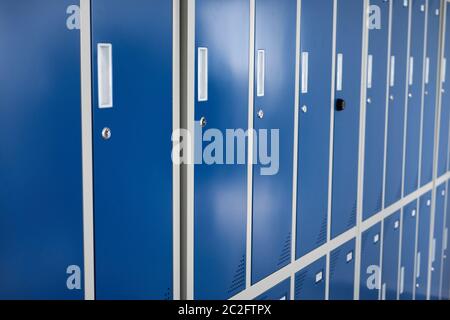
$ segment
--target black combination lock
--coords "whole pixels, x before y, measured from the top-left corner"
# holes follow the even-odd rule
[[[337,99],[336,102],[336,111],[344,111],[346,107],[346,103],[345,100],[341,99]]]

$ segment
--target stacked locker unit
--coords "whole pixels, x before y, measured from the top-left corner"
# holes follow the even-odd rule
[[[172,132],[176,127],[177,109],[173,110],[174,98],[174,78],[177,71],[173,68],[174,36],[174,5],[177,9],[177,1],[157,0],[147,1],[133,0],[125,2],[121,0],[90,0],[92,66],[92,120],[95,268],[95,297],[102,300],[121,299],[148,299],[169,300],[176,297],[176,262],[174,232],[177,195],[172,158]]]
[[[83,193],[81,99],[79,1],[28,0],[30,1],[0,1],[0,107],[0,299],[84,299],[83,218]]]

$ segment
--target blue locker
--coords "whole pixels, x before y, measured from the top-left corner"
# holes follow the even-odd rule
[[[362,45],[362,36],[364,28],[364,1],[356,0],[342,0],[337,2],[336,74],[334,126],[333,187],[332,200],[331,237],[333,238],[348,230],[356,225],[358,171],[360,107]],[[345,101],[345,108],[341,105]]]
[[[172,133],[172,42],[173,14],[172,1],[162,0],[143,1],[139,0],[127,1],[126,6],[122,0],[94,0],[91,7],[92,19],[93,111],[94,191],[96,299],[173,299],[173,238],[171,137]],[[104,91],[105,83],[109,81],[112,76],[112,89],[110,93]],[[111,129],[110,139],[104,136],[105,128]],[[111,67],[109,76],[102,74]]]
[[[383,235],[383,251],[382,274],[382,284],[381,288],[382,292],[382,300],[396,300],[397,298],[398,275],[399,259],[400,224],[400,211],[388,217],[384,222]]]
[[[450,206],[448,202],[449,200],[447,197],[447,206],[445,210],[446,218],[446,222],[444,231],[443,252],[443,274],[441,288],[441,293],[440,295],[442,300],[450,300],[450,270],[449,243],[449,239],[448,235],[450,223]],[[450,186],[449,182],[447,182],[447,191]]]
[[[446,7],[447,13],[447,19],[445,29],[445,38],[444,59],[442,62],[443,65],[441,83],[442,88],[441,93],[442,96],[441,101],[441,112],[440,133],[440,137],[438,171],[438,175],[440,176],[444,174],[448,171],[448,166],[449,136],[450,107],[450,100],[448,94],[450,91],[450,83],[447,79],[447,75],[450,74],[449,71],[448,57],[450,57],[450,20],[449,15],[450,13],[449,6],[447,3]]]
[[[247,165],[208,165],[204,163],[195,166],[194,179],[194,299],[227,299],[245,289],[246,276],[247,177]],[[223,132],[227,129],[246,129],[248,125],[249,65],[248,59],[250,39],[250,3],[245,0],[197,0],[195,4],[195,33],[196,69],[198,74],[199,53],[207,51],[208,68],[208,91],[206,99],[199,94],[195,99],[195,111],[196,131],[200,131],[200,120],[204,117],[208,123],[203,129],[215,128]],[[198,85],[199,75],[196,73],[196,84],[195,93],[199,91]]]
[[[333,0],[316,0],[314,1],[303,1],[301,11],[301,71],[302,77],[300,101],[299,130],[298,181],[297,210],[297,233],[296,253],[299,258],[325,243],[327,239],[327,228],[329,169],[331,98],[333,11]]]
[[[281,146],[279,150],[279,171],[269,175],[263,175],[264,165],[258,164],[254,166],[253,175],[253,221],[252,280],[254,284],[291,262],[292,212],[292,189],[295,101],[296,34],[297,8],[297,0],[257,0],[255,4],[256,30],[255,54],[256,68],[255,77],[257,81],[254,106],[255,111],[254,122],[254,130],[279,130],[279,137]],[[259,84],[258,72],[263,72],[266,78]],[[264,62],[259,59],[260,55],[264,56]],[[264,90],[258,92],[263,85]]]
[[[435,139],[436,88],[438,71],[438,56],[440,17],[440,0],[428,0],[428,19],[427,46],[425,68],[425,92],[423,118],[422,155],[421,178],[421,186],[425,185],[432,180],[433,162],[434,155],[433,155]]]
[[[418,208],[417,207],[417,201],[414,201],[404,207],[403,211],[402,226],[402,236],[401,259],[400,279],[399,296],[400,300],[413,300],[414,286],[414,278],[415,254],[417,219]]]
[[[68,300],[84,298],[83,271],[83,229],[81,141],[81,118],[80,33],[78,28],[79,14],[79,0],[41,0],[13,1],[1,0],[0,5],[0,148],[0,281],[0,299],[61,299]]]
[[[290,300],[290,279],[287,279],[281,283],[263,294],[255,299],[256,300],[268,300],[272,301],[281,300]]]
[[[432,250],[432,258],[431,281],[431,285],[430,300],[440,300],[440,289],[441,277],[442,265],[443,243],[444,232],[445,232],[444,224],[446,197],[447,190],[446,189],[446,185],[445,183],[437,187],[436,194],[435,218],[434,225],[434,234],[433,241],[431,246]]]
[[[424,45],[425,35],[425,20],[426,16],[425,11],[426,0],[411,0],[411,27],[409,68],[408,79],[407,123],[406,142],[405,172],[404,183],[404,194],[408,195],[417,190],[419,182],[419,168],[420,146],[421,118],[422,110],[423,88]]]
[[[322,257],[322,258],[306,267],[302,270],[297,273],[295,277],[295,300],[325,300],[326,272],[326,257]]]
[[[420,198],[418,224],[419,222],[418,236],[418,240],[416,256],[416,277],[415,300],[425,300],[427,297],[428,269],[429,251],[430,243],[429,239],[430,235],[430,226],[431,204],[431,191]]]
[[[386,105],[386,88],[388,57],[388,42],[389,22],[390,2],[382,0],[371,0],[370,5],[380,9],[380,15],[381,21],[380,25],[369,26],[369,41],[368,76],[366,114],[365,151],[365,156],[363,208],[363,218],[366,219],[381,211],[382,207],[383,189],[384,153],[385,131]],[[371,11],[371,14],[376,14],[377,11]]]
[[[354,282],[355,262],[354,264],[355,256],[355,240],[353,239],[330,253],[329,298],[331,300],[353,300],[354,296]]]
[[[385,208],[398,201],[402,196],[403,149],[404,145],[405,98],[405,91],[407,71],[408,49],[409,2],[402,0],[394,0],[392,6],[391,53],[390,59],[389,82],[388,122],[387,143],[386,170],[385,201]]]
[[[381,239],[381,223],[379,223],[374,226],[363,233],[361,240],[361,259],[360,282],[360,300],[379,300],[379,286],[380,284],[379,277],[381,269],[380,267]]]

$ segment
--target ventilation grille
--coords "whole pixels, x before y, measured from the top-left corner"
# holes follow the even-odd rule
[[[291,241],[292,237],[291,236],[291,232],[289,232],[287,237],[286,238],[282,251],[280,255],[279,261],[277,266],[280,267],[281,267],[291,262]]]
[[[327,217],[326,213],[323,217],[322,223],[318,237],[316,243],[316,245],[320,245],[326,242],[327,234]]]
[[[245,255],[243,255],[241,259],[232,282],[229,290],[228,293],[232,295],[241,292],[245,287],[245,263],[246,263],[245,259]]]
[[[383,194],[381,189],[380,191],[377,204],[375,212],[372,213],[377,213],[381,211],[382,210]]]
[[[347,226],[349,228],[351,228],[356,225],[357,211],[357,201],[355,200],[349,219]]]
[[[331,253],[330,260],[330,279],[334,274],[335,270],[339,261],[339,260],[341,253],[341,249],[338,249]]]
[[[305,282],[308,276],[308,270],[304,270],[302,271],[296,275],[295,282],[295,293],[296,297],[299,297],[301,294],[303,290]]]

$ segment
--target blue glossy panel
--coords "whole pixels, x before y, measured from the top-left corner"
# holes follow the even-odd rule
[[[401,259],[401,270],[400,277],[404,277],[399,280],[401,284],[403,280],[403,285],[400,286],[399,298],[402,300],[413,300],[414,285],[415,247],[418,209],[417,206],[417,200],[405,206],[403,210],[402,227],[402,236]]]
[[[429,241],[430,233],[431,198],[431,191],[425,195],[420,198],[419,211],[419,219],[418,240],[416,258],[417,256],[416,267],[416,285],[415,300],[425,300],[427,296],[428,270],[429,251],[430,245]]]
[[[412,85],[408,80],[408,94],[412,95],[408,97],[407,108],[407,121],[406,144],[405,168],[404,187],[404,194],[408,195],[417,190],[419,182],[419,168],[420,146],[420,138],[423,90],[423,75],[424,53],[425,20],[426,16],[424,8],[426,0],[411,0],[412,4],[411,33],[410,56],[413,60],[413,64]]]
[[[298,189],[297,208],[297,232],[296,255],[300,257],[325,243],[327,236],[327,226],[329,167],[330,135],[332,55],[333,15],[333,0],[328,0],[302,1],[301,26],[301,52],[309,52],[309,69],[308,92],[300,95],[300,105],[308,108],[306,113],[300,112],[299,123]]]
[[[278,300],[290,300],[290,285],[291,283],[289,278],[278,285],[268,291],[257,298],[254,300],[269,300],[273,301]]]
[[[335,237],[355,226],[356,222],[358,167],[360,104],[362,45],[364,2],[359,0],[342,0],[337,2],[337,33],[336,46],[337,54],[343,54],[342,83],[342,91],[336,88],[335,99],[345,99],[346,105],[345,110],[340,112],[335,111],[334,126],[333,186],[331,228],[331,238]]]
[[[449,168],[448,166],[449,156],[449,133],[450,111],[450,100],[449,96],[450,90],[450,64],[449,66],[450,58],[450,22],[449,13],[450,11],[448,3],[446,7],[447,13],[447,18],[445,32],[445,40],[444,57],[446,60],[446,70],[444,70],[444,76],[442,83],[441,113],[440,132],[440,137],[438,171],[438,175],[440,176],[447,172]]]
[[[325,300],[326,272],[326,257],[323,257],[317,261],[306,267],[302,270],[297,273],[295,277],[295,300]]]
[[[0,5],[0,146],[1,153],[0,160],[0,299],[84,299],[83,286],[78,290],[69,290],[65,284],[69,275],[65,272],[69,266],[75,265],[81,268],[80,280],[83,281],[82,178],[81,149],[80,44],[80,30],[69,30],[66,26],[66,19],[71,18],[66,12],[69,6],[80,4],[75,0],[39,0],[15,1],[1,0]]]
[[[408,28],[409,6],[404,7],[404,0],[394,0],[393,4],[391,40],[391,57],[395,57],[394,67],[394,80],[390,79],[388,110],[387,156],[386,163],[385,208],[396,202],[401,198],[402,194],[403,151],[404,143],[405,100],[406,78],[407,74],[408,46]]]
[[[426,57],[429,57],[429,76],[428,82],[425,83],[425,96],[424,100],[422,150],[421,182],[421,186],[425,185],[432,180],[433,162],[434,155],[433,155],[435,139],[436,93],[436,88],[438,72],[438,56],[440,15],[435,14],[440,11],[440,0],[428,0],[428,11],[427,52]]]
[[[379,284],[377,281],[380,269],[381,237],[381,223],[379,223],[363,233],[361,240],[361,255],[360,288],[360,300],[379,300]]]
[[[227,299],[243,290],[245,286],[247,199],[247,172],[246,165],[211,165],[203,164],[195,166],[194,229],[194,295],[195,299]],[[209,124],[204,129],[216,128],[223,132],[227,129],[246,129],[248,125],[249,64],[248,59],[250,38],[249,33],[250,28],[249,21],[250,12],[249,1],[243,0],[196,0],[196,48],[203,47],[208,48],[209,70],[209,85],[208,102],[195,102],[195,118],[197,122],[204,116]]]
[[[331,252],[330,256],[329,295],[329,300],[353,300],[354,296],[354,282],[355,262],[355,240],[352,240]]]
[[[448,235],[450,224],[450,206],[447,199],[446,217],[445,232],[447,236],[444,240],[444,244],[443,257],[443,273],[441,291],[441,300],[449,300],[450,298],[450,254],[449,250],[450,248],[449,244],[450,244]],[[450,183],[447,182],[447,188],[450,188]]]
[[[97,70],[97,43],[112,43],[114,103],[112,109],[98,109],[97,72],[93,72],[93,118],[94,172],[96,298],[101,299],[171,299],[173,295],[172,241],[172,177],[171,144],[172,124],[172,2],[165,0],[130,0],[125,6],[122,0],[93,0],[92,5],[92,26],[93,70]],[[101,133],[104,126],[112,129],[112,139],[103,141]]]
[[[363,218],[366,219],[381,211],[382,207],[383,178],[384,164],[385,121],[386,115],[386,92],[388,44],[389,18],[389,2],[382,0],[371,0],[369,4],[380,7],[381,21],[380,28],[369,29],[369,55],[373,55],[373,68],[372,87],[367,89],[367,99],[371,101],[366,106],[365,158],[363,208]]]
[[[383,251],[382,274],[382,290],[385,290],[385,296],[383,293],[383,297],[386,300],[396,300],[397,298],[398,275],[399,259],[400,255],[399,253],[400,231],[400,212],[396,212],[384,221],[383,236]]]
[[[264,111],[264,118],[254,117],[254,126],[256,130],[279,130],[280,147],[279,160],[279,171],[273,175],[262,175],[261,171],[265,166],[259,164],[254,166],[253,177],[253,222],[252,281],[256,283],[291,262],[292,204],[293,160],[295,100],[296,35],[297,0],[256,0],[256,35],[255,50],[256,61],[258,50],[265,50],[265,93],[264,97],[258,97],[255,90],[255,114],[260,109]]]
[[[432,245],[433,254],[432,259],[431,285],[430,300],[439,300],[440,296],[440,285],[441,281],[442,261],[443,243],[444,227],[444,223],[446,199],[446,185],[445,183],[437,187],[436,194],[435,216],[434,225],[434,237]]]

